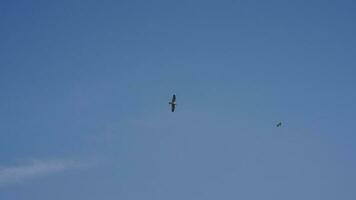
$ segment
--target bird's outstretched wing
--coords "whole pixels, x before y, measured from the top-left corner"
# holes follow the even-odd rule
[[[171,111],[174,112],[175,111],[175,107],[176,105],[175,104],[171,104]]]
[[[172,102],[175,102],[176,100],[176,95],[174,94],[173,93]]]

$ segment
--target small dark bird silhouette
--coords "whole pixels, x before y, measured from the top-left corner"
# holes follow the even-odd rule
[[[275,126],[280,127],[282,126],[282,122],[280,122]]]
[[[171,105],[171,111],[174,112],[175,110],[176,104],[177,106],[176,101],[176,96],[174,93],[171,101],[171,102],[168,103]]]

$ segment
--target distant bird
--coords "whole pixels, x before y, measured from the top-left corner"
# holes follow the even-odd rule
[[[282,122],[280,122],[275,126],[280,127],[282,126]]]
[[[171,111],[174,112],[175,110],[176,104],[177,106],[176,101],[176,96],[174,93],[171,101],[171,102],[168,103],[171,105]]]

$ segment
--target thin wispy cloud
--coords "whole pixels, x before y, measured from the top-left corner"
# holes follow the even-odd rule
[[[0,186],[6,185],[8,184],[22,182],[29,179],[50,174],[56,173],[72,169],[76,169],[86,167],[87,165],[81,162],[72,160],[57,160],[41,161],[37,160],[27,164],[23,165],[11,166],[0,166]]]

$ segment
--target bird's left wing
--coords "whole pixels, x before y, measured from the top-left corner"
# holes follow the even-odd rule
[[[173,104],[171,104],[171,111],[174,112],[175,110],[175,105]]]

